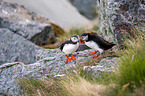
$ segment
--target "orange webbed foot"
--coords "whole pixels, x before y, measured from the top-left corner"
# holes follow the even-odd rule
[[[71,59],[75,59],[79,57],[71,57]]]
[[[71,61],[71,58],[67,58],[66,63]]]
[[[67,55],[65,55],[67,59],[66,62],[66,63],[71,61],[71,58],[68,58]]]
[[[75,59],[79,57],[74,57],[71,53],[71,59]]]
[[[102,57],[102,53],[100,56],[97,56],[97,55],[92,58],[96,59],[101,58]]]
[[[99,56],[95,56],[92,58],[97,59],[99,58]]]
[[[96,53],[97,52],[91,52],[88,54],[92,55]]]
[[[98,52],[98,50],[94,52],[91,52],[88,54],[92,55]]]

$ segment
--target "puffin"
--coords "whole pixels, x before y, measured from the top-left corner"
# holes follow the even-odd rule
[[[66,54],[66,55],[65,55],[67,59],[66,58],[66,63],[71,61],[71,59],[76,59],[78,57],[74,57],[72,54],[72,53],[76,51],[78,49],[79,45],[79,40],[80,40],[78,35],[75,35],[71,36],[72,37],[68,40],[67,40],[64,42],[59,46],[60,50]],[[67,54],[68,55],[69,53],[70,55],[71,53],[71,58],[68,58]]]
[[[100,56],[95,56],[92,58],[100,58],[102,56],[102,52],[105,50],[111,49],[114,45],[117,45],[113,43],[110,43],[101,37],[96,34],[92,33],[83,33],[81,36],[81,41],[85,42],[86,45],[91,48],[97,51],[93,52],[88,53],[91,55],[92,55],[98,52],[100,52]]]

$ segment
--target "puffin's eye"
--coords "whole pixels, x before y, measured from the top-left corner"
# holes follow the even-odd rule
[[[74,38],[74,40],[77,40],[77,38]]]

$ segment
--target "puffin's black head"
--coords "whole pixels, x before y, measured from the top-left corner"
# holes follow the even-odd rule
[[[81,36],[81,40],[83,41],[87,41],[90,35],[90,33],[83,33]]]
[[[79,36],[77,35],[73,35],[70,39],[71,41],[75,43],[79,41]]]

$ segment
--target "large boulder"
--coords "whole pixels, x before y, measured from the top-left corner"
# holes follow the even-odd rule
[[[36,57],[36,51],[39,49],[43,49],[33,43],[24,38],[23,37],[16,34],[8,29],[4,28],[0,28],[0,65],[7,62],[22,62],[28,64],[33,63],[37,61]],[[90,49],[85,45],[84,44],[80,45],[80,46],[77,51],[82,51],[86,49]],[[40,40],[38,38],[34,38],[34,41],[34,42],[38,40],[35,40],[36,39]],[[52,55],[52,53],[47,53],[50,54]],[[38,34],[40,37],[42,36]],[[50,39],[49,42],[51,41]],[[44,48],[43,50],[45,50]]]
[[[90,19],[95,19],[97,15],[97,10],[96,5],[97,7],[97,1],[95,0],[69,0],[73,6],[75,6],[80,13],[81,14]]]
[[[68,0],[42,0],[44,1],[40,0],[6,0],[4,1],[15,2],[19,4],[23,5],[30,10],[43,16],[47,18],[51,21],[57,24],[61,27],[65,29],[69,29],[73,27],[85,26],[86,25],[90,24],[90,21],[79,13],[76,8],[72,5],[70,3]]]
[[[145,26],[144,16],[145,18],[145,11],[144,0],[110,0],[97,0],[97,5],[99,9],[99,15],[100,21],[98,33],[99,33],[107,39],[105,40],[115,41],[119,43],[121,48],[121,46],[126,38],[135,37],[135,33],[134,29],[137,29],[145,31],[144,24]],[[114,37],[116,38],[113,38]]]
[[[0,93],[4,95],[8,95],[7,94],[15,96],[16,95],[23,95],[23,91],[18,84],[19,77],[20,78],[31,78],[38,79],[42,78],[49,79],[49,78],[54,76],[55,77],[66,74],[66,72],[74,70],[74,68],[77,68],[78,64],[79,64],[90,61],[91,57],[92,58],[94,57],[90,55],[87,53],[94,51],[91,49],[82,51],[74,52],[73,55],[78,57],[78,58],[68,63],[65,63],[66,57],[65,59],[65,54],[58,49],[41,49],[36,51],[36,56],[38,61],[35,63],[31,63],[33,64],[26,65],[20,62],[6,63],[0,66]],[[111,58],[110,57],[110,62],[109,61],[104,63],[101,60],[100,65],[98,62],[97,66],[101,65],[104,66],[104,71],[108,68],[114,67],[115,64],[113,63],[109,63],[111,62]],[[96,66],[96,70],[98,70],[101,68],[97,68]],[[108,61],[108,58],[107,59]]]
[[[41,48],[31,42],[20,36],[14,33],[9,30],[4,28],[0,28],[0,64],[8,62],[16,62],[14,61],[22,62],[27,64],[31,63],[36,62],[35,51]]]
[[[1,12],[0,17],[7,17],[8,19],[8,21],[17,23],[21,22],[25,21],[23,22],[29,22],[34,21],[45,22],[49,20],[45,18],[44,17],[39,15],[40,14],[36,14],[36,13],[31,11],[27,9],[23,6],[21,6],[15,3],[11,3],[6,0],[0,0],[0,14]]]
[[[17,5],[19,4],[13,3],[5,2],[2,0],[0,0],[0,28],[6,28],[19,35],[33,42],[38,45],[43,46],[41,45],[51,44],[56,42],[56,36],[54,31],[50,24],[47,24],[48,20],[43,17],[36,14],[35,13],[28,10],[22,6]]]

